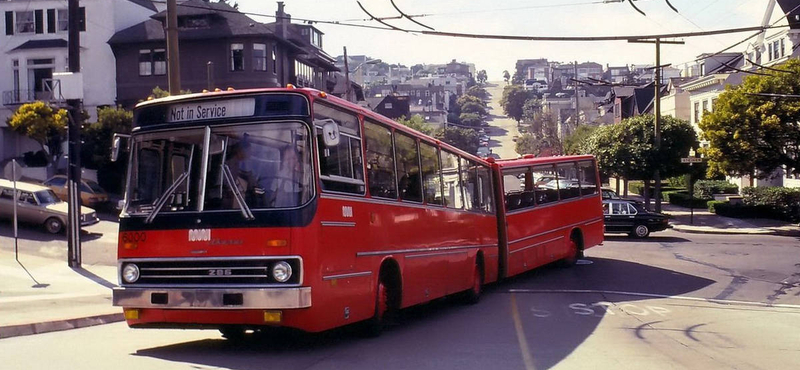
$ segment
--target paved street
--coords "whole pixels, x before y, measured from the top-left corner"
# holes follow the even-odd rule
[[[488,122],[490,126],[487,130],[487,135],[490,136],[489,148],[503,159],[516,158],[519,156],[515,149],[515,143],[512,138],[519,135],[517,123],[516,121],[504,115],[500,101],[505,83],[503,82],[494,82],[486,85],[485,89],[490,95],[489,108],[490,118]]]
[[[399,324],[377,339],[364,339],[346,329],[318,335],[282,335],[250,340],[238,346],[222,339],[216,331],[130,330],[122,323],[0,340],[0,362],[8,369],[73,368],[89,369],[126,368],[170,369],[205,369],[210,368],[255,369],[271,368],[290,369],[480,369],[573,369],[594,368],[779,369],[800,368],[800,264],[797,259],[800,243],[794,237],[686,234],[666,230],[643,240],[608,235],[606,243],[587,252],[587,262],[570,269],[547,267],[490,287],[480,303],[471,307],[445,300],[405,311]]]

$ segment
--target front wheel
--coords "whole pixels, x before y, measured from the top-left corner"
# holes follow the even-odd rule
[[[59,234],[62,230],[64,226],[63,222],[59,219],[55,217],[50,217],[52,218],[49,218],[45,221],[44,226],[46,230],[47,231],[52,234]]]
[[[570,239],[568,243],[568,255],[563,259],[562,259],[561,263],[563,267],[569,267],[574,266],[577,262],[581,255],[578,245],[574,239]]]
[[[639,238],[645,238],[649,235],[650,231],[647,225],[641,224],[642,225],[637,225],[632,232],[631,235],[632,236]]]

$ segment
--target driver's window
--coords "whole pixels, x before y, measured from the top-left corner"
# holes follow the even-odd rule
[[[36,204],[36,201],[32,194],[33,193],[25,192],[21,192],[19,195],[18,201],[21,203],[34,204]]]
[[[624,203],[616,203],[612,205],[612,214],[619,215],[627,215],[628,213],[628,204]]]

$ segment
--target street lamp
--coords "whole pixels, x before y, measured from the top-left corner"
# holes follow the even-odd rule
[[[349,76],[351,72],[349,68],[348,61],[347,52],[346,47],[343,47],[344,60],[345,64],[345,79],[346,79],[345,98],[346,100],[350,101],[350,95],[351,91],[350,80]],[[352,72],[354,73],[364,65],[367,64],[375,64],[383,62],[381,59],[372,59],[374,60],[369,60],[362,63],[357,66]]]

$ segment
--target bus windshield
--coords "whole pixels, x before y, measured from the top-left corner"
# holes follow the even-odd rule
[[[196,128],[146,133],[134,136],[130,183],[128,191],[126,211],[130,214],[144,214],[186,211],[240,210],[247,215],[250,210],[300,207],[312,198],[314,190],[309,141],[310,137],[307,126],[299,122],[277,122],[204,128]]]

